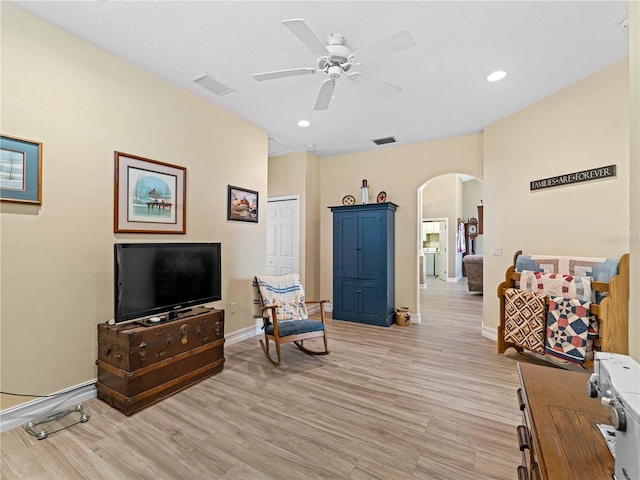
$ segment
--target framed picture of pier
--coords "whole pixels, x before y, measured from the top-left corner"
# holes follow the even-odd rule
[[[9,136],[0,135],[0,200],[4,202],[35,204],[41,205],[42,201],[42,143]]]
[[[239,187],[228,185],[228,201],[227,220],[231,220],[258,223],[258,192]]]
[[[115,156],[114,222],[114,233],[155,233],[182,234],[186,233],[186,168],[116,151]]]

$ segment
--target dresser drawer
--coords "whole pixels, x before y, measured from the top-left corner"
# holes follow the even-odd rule
[[[518,478],[526,478],[527,480],[540,479],[539,473],[539,468],[534,441],[531,429],[532,425],[529,411],[527,408],[526,395],[520,387],[517,392],[518,406],[522,413],[522,424],[518,426],[516,430],[519,449],[522,453],[522,462],[518,469]]]

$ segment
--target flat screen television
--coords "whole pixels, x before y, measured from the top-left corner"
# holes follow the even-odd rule
[[[167,314],[168,318],[175,318],[177,312],[188,309],[193,306],[221,300],[221,243],[115,243],[114,248],[114,321],[117,323],[149,316]]]

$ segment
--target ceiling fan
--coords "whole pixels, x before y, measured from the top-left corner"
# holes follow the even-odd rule
[[[317,55],[317,68],[311,67],[274,71],[254,74],[253,77],[258,81],[263,81],[293,76],[313,74],[319,71],[326,73],[329,77],[323,82],[313,110],[326,110],[333,96],[337,78],[343,75],[356,82],[372,89],[385,97],[392,98],[398,95],[403,89],[373,77],[365,75],[359,72],[350,71],[352,67],[360,64],[410,47],[415,45],[415,41],[408,31],[402,31],[368,47],[363,48],[354,52],[344,45],[344,37],[339,34],[328,35],[326,44],[322,42],[302,19],[283,20],[283,24],[309,48]]]

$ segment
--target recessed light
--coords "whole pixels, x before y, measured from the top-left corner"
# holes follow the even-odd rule
[[[296,124],[300,127],[306,127],[310,126],[310,122],[307,120],[301,120]]]
[[[314,144],[307,144],[306,147],[311,149],[315,148],[316,145]]]
[[[496,71],[487,76],[487,80],[491,82],[499,81],[500,80],[506,77],[506,72],[502,71]]]

